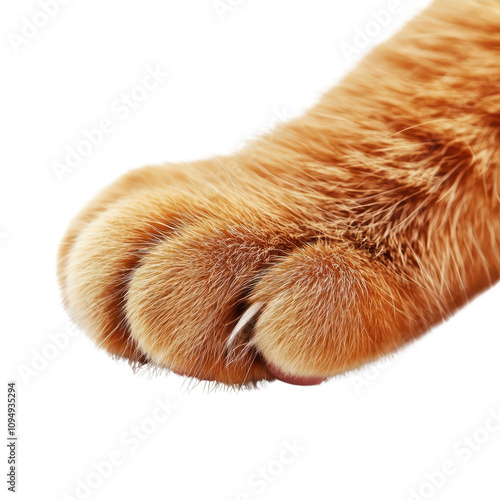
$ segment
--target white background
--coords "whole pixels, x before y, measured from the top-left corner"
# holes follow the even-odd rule
[[[308,108],[356,62],[343,55],[343,43],[353,44],[355,37],[389,1],[267,0],[222,1],[229,9],[217,11],[212,0],[69,1],[30,39],[18,46],[23,27],[41,8],[35,0],[3,0],[0,14],[2,77],[0,81],[1,136],[0,235],[3,379],[18,381],[18,499],[117,498],[234,500],[238,498],[291,499],[499,499],[500,432],[483,430],[490,412],[500,412],[499,313],[500,286],[485,293],[445,324],[401,352],[394,359],[312,388],[294,387],[276,381],[254,392],[209,391],[202,383],[196,387],[173,374],[134,374],[126,362],[115,362],[80,333],[71,337],[63,333],[69,321],[62,309],[54,271],[57,246],[70,219],[95,192],[132,167],[167,161],[183,161],[234,151],[247,139]],[[68,146],[73,147],[104,118],[110,118],[116,126],[80,165],[58,179],[52,165],[63,160]],[[112,109],[114,102],[141,82],[147,69],[158,65],[170,75],[125,119]],[[400,12],[369,41],[372,46],[396,31],[419,3],[401,0]],[[165,422],[155,423],[157,398],[169,399],[177,407]],[[93,466],[121,453],[121,461],[105,479],[97,475]],[[139,445],[130,438],[135,425],[147,431]],[[453,462],[453,474],[443,477],[437,472],[445,462]],[[285,451],[286,443],[299,449],[295,456]],[[76,486],[90,480],[91,492]],[[64,346],[54,351],[54,334]],[[425,484],[431,474],[440,486]],[[482,443],[462,441],[468,434]]]

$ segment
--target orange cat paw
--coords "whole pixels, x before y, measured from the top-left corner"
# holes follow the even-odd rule
[[[308,225],[285,203],[268,203],[239,191],[223,194],[199,182],[195,195],[180,187],[184,181],[166,167],[163,174],[172,181],[163,184],[142,181],[131,186],[123,180],[116,183],[128,186],[126,192],[119,193],[115,184],[100,196],[106,203],[96,201],[76,219],[69,231],[60,255],[60,276],[66,302],[76,321],[103,347],[113,354],[139,362],[150,362],[181,374],[231,385],[242,385],[278,378],[291,383],[309,385],[359,365],[391,350],[401,343],[402,324],[393,314],[401,299],[391,275],[366,254],[342,242],[320,241],[313,225]]]

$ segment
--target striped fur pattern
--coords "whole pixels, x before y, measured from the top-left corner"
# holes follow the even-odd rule
[[[277,377],[287,381],[321,380],[354,368],[393,351],[427,331],[500,278],[500,3],[496,0],[438,0],[391,39],[374,50],[311,110],[264,136],[233,156],[213,158],[188,165],[159,165],[132,171],[101,192],[71,223],[59,252],[59,276],[64,300],[72,316],[100,346],[135,363],[150,363],[188,376],[238,387]]]

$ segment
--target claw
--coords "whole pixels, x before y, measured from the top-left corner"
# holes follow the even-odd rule
[[[263,302],[256,302],[249,307],[241,317],[237,324],[235,326],[228,338],[226,345],[228,349],[232,347],[235,341],[240,335],[242,331],[244,331],[245,326],[249,324],[252,319],[257,315],[263,306]]]

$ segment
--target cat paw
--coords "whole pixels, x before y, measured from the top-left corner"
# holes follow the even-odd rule
[[[253,184],[248,178],[239,184],[212,165],[203,165],[189,176],[180,169],[153,167],[132,172],[106,190],[74,220],[64,240],[59,257],[59,276],[66,305],[77,323],[101,346],[113,354],[140,363],[149,362],[186,376],[240,386],[277,378],[290,383],[305,385],[315,384],[393,350],[402,343],[408,329],[403,312],[405,302],[399,279],[369,254],[344,241],[325,237],[291,197],[262,196],[239,187]]]

